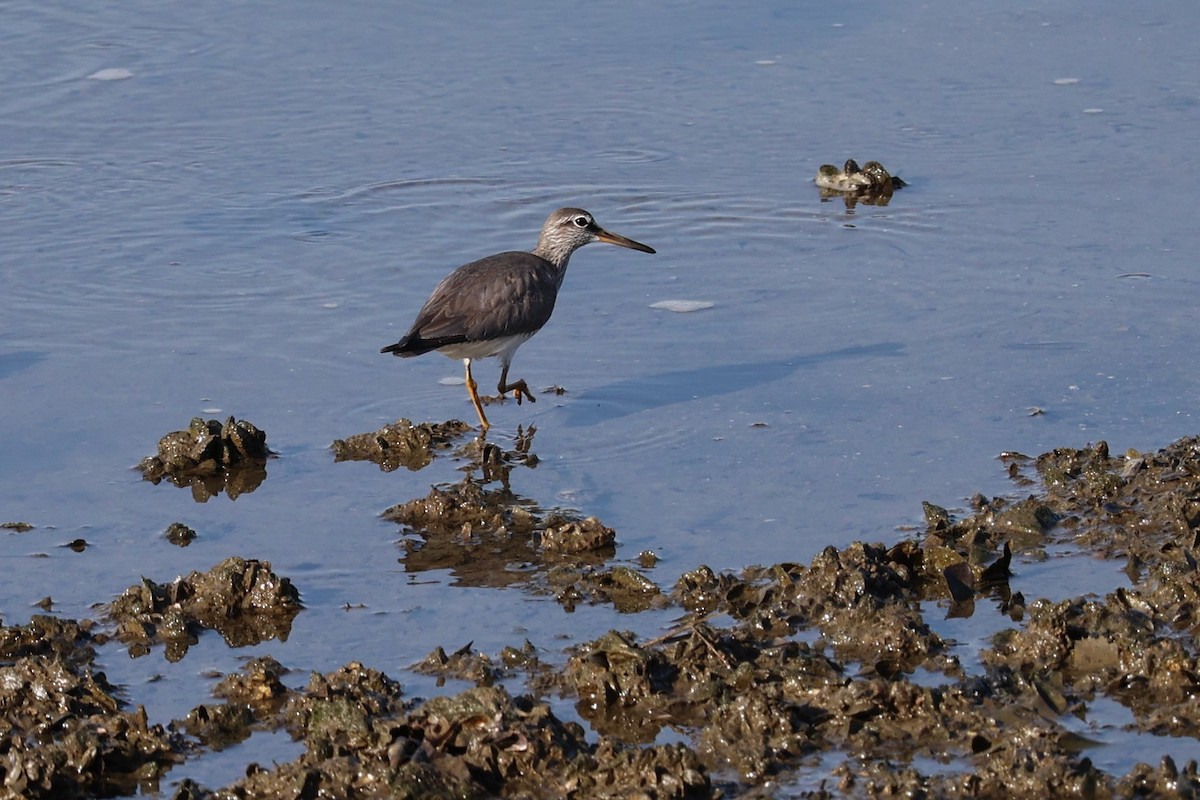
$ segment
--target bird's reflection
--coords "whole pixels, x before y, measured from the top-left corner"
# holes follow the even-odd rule
[[[501,482],[505,490],[509,490],[510,475],[514,466],[537,467],[538,457],[531,449],[537,426],[530,425],[528,429],[518,426],[511,450],[507,451],[495,444],[488,442],[482,437],[475,441],[480,444],[478,462],[469,464],[462,469],[469,475],[477,469],[481,472],[484,483]]]
[[[536,468],[539,462],[533,449],[536,427],[519,428],[511,440],[500,443],[480,437],[467,441],[452,454],[463,461],[463,478],[456,483],[434,486],[427,496],[394,505],[382,514],[384,518],[402,526],[401,561],[410,576],[437,570],[450,571],[455,585],[498,588],[519,585],[539,594],[554,594],[565,606],[581,599],[607,600],[592,589],[588,579],[615,555],[615,532],[595,518],[565,507],[543,508],[536,500],[512,490],[520,470]]]
[[[450,458],[460,462],[463,476],[458,482],[434,485],[427,495],[391,506],[381,516],[401,526],[400,562],[411,577],[437,571],[449,572],[455,585],[499,588],[517,585],[532,593],[554,596],[568,611],[580,603],[611,603],[620,611],[639,611],[663,601],[661,591],[638,570],[652,568],[641,560],[635,565],[606,565],[615,555],[615,532],[593,516],[558,506],[543,509],[537,500],[514,492],[513,483],[521,469],[535,469],[540,461],[533,448],[537,427],[518,427],[513,436],[484,433],[467,439],[470,427],[460,421],[415,424],[403,418],[374,432],[359,434],[333,442],[335,461],[363,460],[375,462],[386,473],[403,466],[412,471],[422,470],[436,460]]]

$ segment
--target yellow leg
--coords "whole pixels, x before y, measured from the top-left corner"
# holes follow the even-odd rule
[[[472,375],[470,359],[463,359],[465,365],[466,377],[466,383],[470,397],[481,422],[481,428],[485,434],[490,427],[490,424],[485,416],[477,390],[477,384]]]

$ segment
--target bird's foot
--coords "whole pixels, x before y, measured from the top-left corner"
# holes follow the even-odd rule
[[[530,391],[524,379],[511,384],[502,383],[498,388],[501,400],[505,399],[506,393],[510,391],[513,393],[513,397],[519,405],[523,402],[523,399],[527,399],[531,402],[536,402],[536,399]]]

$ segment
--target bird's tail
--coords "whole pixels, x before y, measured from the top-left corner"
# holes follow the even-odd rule
[[[404,339],[391,345],[381,348],[380,353],[390,353],[402,357],[409,357],[417,355],[426,351],[410,348],[410,336]]]
[[[381,353],[390,353],[400,357],[411,357],[423,354],[437,349],[440,345],[410,334],[398,342],[380,349]]]

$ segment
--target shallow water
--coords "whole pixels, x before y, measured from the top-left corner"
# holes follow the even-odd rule
[[[596,515],[617,530],[620,560],[650,549],[662,558],[651,576],[665,585],[701,562],[716,568],[808,559],[825,545],[900,538],[898,527],[921,524],[921,499],[958,507],[972,494],[1014,492],[995,456],[1107,439],[1114,448],[1155,448],[1195,430],[1195,318],[1195,156],[1186,141],[1200,119],[1190,5],[1065,2],[1037,11],[870,2],[853,5],[670,3],[642,7],[542,4],[512,11],[320,5],[8,4],[0,65],[5,132],[0,149],[0,521],[30,521],[35,531],[0,535],[0,615],[22,622],[46,594],[64,616],[84,616],[144,575],[161,582],[236,554],[268,560],[301,589],[307,606],[288,641],[251,647],[299,670],[332,669],[352,656],[426,692],[433,687],[403,669],[439,644],[491,652],[525,636],[553,659],[567,645],[614,627],[659,631],[667,619],[585,607],[568,616],[550,599],[459,584],[451,573],[407,573],[384,509],[461,476],[449,459],[416,473],[332,462],[330,441],[396,420],[472,419],[456,362],[435,356],[401,361],[377,353],[399,337],[434,284],[452,267],[490,252],[531,246],[545,214],[562,204],[588,207],[603,226],[658,248],[655,256],[595,245],[576,254],[554,320],[517,355],[512,376],[568,392],[492,409],[497,442],[533,423],[539,466],[513,472],[514,493]],[[196,505],[187,491],[144,483],[131,466],[192,417],[234,415],[260,425],[280,455],[255,493]],[[163,722],[208,698],[201,671],[235,669],[237,657],[212,637],[180,663],[110,660],[103,665]],[[811,181],[820,163],[876,159],[911,183],[886,208],[821,201]],[[1109,570],[1018,563],[1014,587],[1030,598],[1109,590]],[[180,550],[159,536],[175,520],[197,529],[197,542]],[[650,308],[667,299],[712,302],[693,314]],[[200,761],[171,773],[213,784]],[[497,370],[485,363],[476,374],[490,388]],[[82,554],[60,546],[79,537],[91,544]]]

